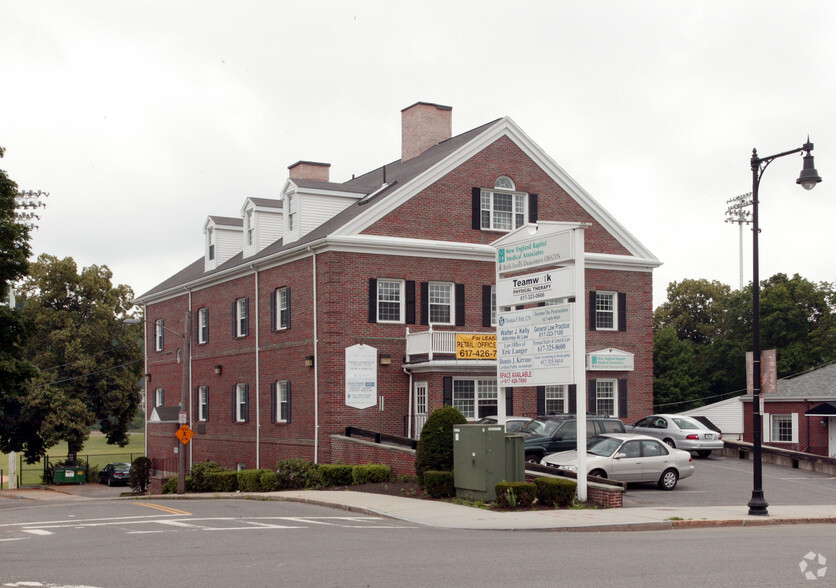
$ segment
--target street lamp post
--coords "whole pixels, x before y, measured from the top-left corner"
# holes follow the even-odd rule
[[[185,424],[184,420],[188,418],[188,406],[189,372],[187,364],[190,360],[190,313],[186,310],[184,322],[184,333],[180,333],[161,324],[153,323],[145,319],[125,319],[123,323],[130,324],[135,324],[144,323],[152,325],[155,329],[159,327],[180,337],[183,341],[181,357],[182,375],[180,410],[180,416],[179,420],[181,424]],[[186,455],[185,446],[181,447],[178,446],[178,473],[177,494],[185,494],[186,462]]]
[[[752,195],[753,257],[753,409],[753,487],[752,496],[749,502],[749,515],[767,515],[768,504],[764,498],[762,486],[762,416],[760,408],[761,376],[760,314],[759,257],[758,241],[759,229],[758,205],[759,201],[759,183],[765,169],[775,159],[788,155],[805,151],[802,171],[796,182],[809,191],[822,180],[815,169],[812,152],[814,146],[808,138],[807,142],[801,147],[792,150],[761,158],[754,149],[750,160],[753,180]]]

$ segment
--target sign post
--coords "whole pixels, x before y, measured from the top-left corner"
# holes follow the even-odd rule
[[[496,281],[498,327],[497,332],[497,351],[498,419],[503,423],[506,416],[505,387],[575,384],[577,417],[578,499],[585,502],[587,498],[586,466],[587,423],[586,378],[584,229],[588,225],[576,223],[542,222],[537,225],[520,228],[492,244],[497,248]],[[511,308],[549,302],[555,304],[518,309]],[[534,273],[519,274],[528,270],[540,270]]]

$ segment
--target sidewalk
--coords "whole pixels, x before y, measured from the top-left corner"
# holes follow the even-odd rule
[[[836,523],[836,505],[791,506],[787,505],[770,505],[767,516],[749,516],[746,505],[703,507],[691,507],[592,509],[579,509],[497,512],[438,501],[417,499],[360,492],[311,490],[267,493],[190,494],[185,496],[169,495],[154,496],[153,500],[188,499],[246,498],[297,502],[332,507],[359,513],[379,515],[418,525],[449,529],[572,531],[629,531],[726,526],[757,526],[762,525]],[[0,490],[0,499],[53,501],[100,500],[101,496],[89,496],[89,485],[79,486],[62,486],[51,489]],[[116,491],[111,498],[117,498],[122,489],[112,489]]]

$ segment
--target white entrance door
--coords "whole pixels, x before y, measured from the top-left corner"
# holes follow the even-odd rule
[[[420,438],[420,433],[427,418],[428,402],[428,382],[415,382],[415,405],[414,409],[415,417],[415,428],[412,436],[417,439]]]
[[[836,456],[836,417],[828,417],[829,429],[829,439],[828,454],[831,456]]]

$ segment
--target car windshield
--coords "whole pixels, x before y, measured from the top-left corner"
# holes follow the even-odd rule
[[[697,421],[685,418],[680,417],[678,418],[673,418],[674,423],[681,429],[701,429],[705,428],[702,424]]]
[[[520,429],[520,431],[536,435],[549,436],[556,430],[561,423],[546,419],[541,419],[537,418],[532,420]]]
[[[621,440],[609,437],[595,437],[590,439],[587,446],[587,452],[596,455],[604,457],[611,457],[617,449],[621,446],[622,442]]]

